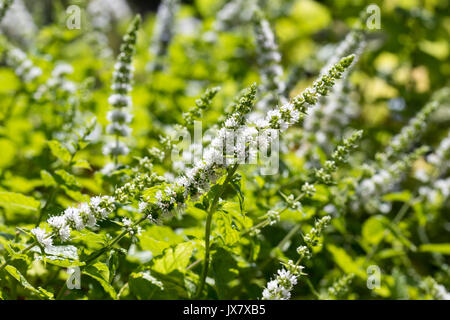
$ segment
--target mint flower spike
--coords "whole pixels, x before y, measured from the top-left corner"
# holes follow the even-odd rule
[[[47,222],[50,228],[48,232],[43,228],[37,227],[31,230],[31,233],[35,236],[35,240],[44,248],[50,248],[54,246],[53,242],[54,238],[58,240],[62,243],[70,239],[71,231],[74,229],[79,231],[87,227],[94,227],[97,223],[99,221],[106,219],[116,208],[115,198],[110,196],[97,196],[92,198],[88,201],[77,206],[67,208],[62,215],[54,216],[50,217]]]
[[[308,109],[316,104],[320,96],[325,96],[335,83],[336,80],[341,79],[345,71],[352,63],[355,57],[354,55],[351,55],[342,59],[336,64],[323,73],[311,86],[295,97],[289,102],[268,112],[265,119],[256,121],[255,125],[259,130],[272,129],[277,129],[283,131],[303,119]]]
[[[200,98],[195,101],[195,106],[190,108],[187,113],[183,113],[183,118],[186,125],[193,125],[195,120],[201,117],[203,111],[204,111],[211,107],[212,101],[217,94],[221,88],[219,87],[214,87],[212,88],[208,88],[205,92]]]
[[[85,228],[91,228],[96,227],[98,222],[106,219],[117,209],[119,204],[128,204],[139,199],[142,192],[146,189],[163,182],[163,178],[152,172],[153,166],[152,162],[149,158],[145,157],[138,160],[140,164],[132,169],[132,176],[129,182],[116,189],[112,196],[93,196],[86,202],[80,203],[66,208],[61,214],[50,217],[47,221],[48,226],[50,230],[46,232],[45,227],[37,227],[31,230],[37,243],[44,248],[50,248],[54,246],[53,240],[63,243],[69,240],[71,235],[72,230],[82,231]],[[139,211],[143,213],[147,208],[146,203],[139,203]],[[157,217],[152,217],[148,211],[147,214],[148,219],[153,222],[157,222]]]
[[[368,209],[369,211],[378,210],[382,212],[389,212],[391,208],[388,203],[381,203],[379,199],[382,195],[390,191],[395,185],[401,181],[404,175],[412,166],[415,161],[429,150],[429,147],[423,146],[404,156],[399,160],[383,168],[373,172],[371,176],[361,181],[356,187],[357,201],[355,204],[355,209],[362,206]]]
[[[323,167],[315,170],[315,175],[318,181],[327,184],[331,184],[333,181],[331,174],[337,170],[339,164],[346,163],[351,151],[357,147],[357,142],[361,139],[363,131],[359,130],[352,133],[350,137],[345,139],[341,142],[339,144],[331,155],[331,159],[326,161]]]
[[[338,81],[332,89],[329,95],[320,99],[319,103],[309,110],[308,114],[305,118],[303,136],[304,143],[301,151],[305,154],[311,151],[311,145],[318,145],[327,152],[331,152],[333,146],[329,142],[343,135],[345,127],[358,112],[358,108],[357,104],[351,96],[351,85],[347,78],[364,50],[365,46],[365,42],[361,32],[351,31],[339,45],[334,56],[329,61],[328,66],[338,62],[340,58],[354,52],[355,58],[351,66],[345,72],[342,80]]]
[[[175,25],[175,17],[179,7],[179,0],[163,0],[159,6],[157,11],[155,24],[153,30],[153,35],[150,48],[150,52],[154,57],[155,61],[148,65],[148,69],[151,71],[160,70],[162,67],[162,63],[161,59],[166,55],[171,41],[174,35]]]
[[[269,23],[264,17],[262,11],[256,10],[253,17],[253,27],[255,36],[257,55],[257,60],[260,67],[260,75],[262,84],[260,88],[261,92],[265,95],[259,103],[257,103],[257,108],[266,111],[270,106],[275,104],[279,101],[283,104],[287,102],[287,100],[284,96],[286,86],[281,78],[283,75],[283,69],[280,64],[281,60],[281,56],[276,41],[274,32],[273,32]]]
[[[329,287],[327,291],[328,299],[339,299],[346,295],[348,292],[350,288],[350,286],[355,276],[354,272],[343,276],[338,279]]]
[[[439,106],[438,101],[432,101],[425,106],[416,116],[409,121],[408,125],[402,128],[399,134],[398,134],[392,139],[386,152],[384,156],[386,160],[393,158],[407,151],[414,142],[417,141],[426,129],[428,125],[428,121],[431,115]]]
[[[8,10],[12,4],[14,0],[4,0],[0,2],[0,22],[1,22],[5,15]]]
[[[328,69],[325,73],[321,75],[319,79],[314,82],[312,88],[306,90],[300,95],[294,98],[292,102],[295,108],[302,112],[306,111],[306,106],[316,104],[320,96],[325,96],[334,85],[336,80],[341,79],[343,74],[350,66],[355,58],[354,54],[348,56],[343,58],[337,63]]]
[[[415,117],[412,118],[406,126],[401,129],[400,133],[393,137],[385,153],[380,153],[375,156],[381,167],[387,161],[398,159],[398,157],[408,151],[412,144],[418,140],[428,128],[431,115],[438,109],[442,102],[449,99],[450,95],[450,88],[444,88],[434,93],[432,98]]]
[[[302,271],[304,267],[298,264],[304,258],[309,258],[311,254],[310,248],[318,245],[318,240],[325,228],[331,221],[331,216],[325,216],[315,222],[314,226],[303,238],[307,246],[301,246],[297,248],[297,250],[299,257],[295,264],[291,259],[286,263],[282,263],[283,267],[279,269],[272,280],[268,282],[262,293],[262,300],[286,300],[290,299],[293,288],[297,283],[300,276],[305,274]]]
[[[107,117],[110,123],[106,129],[107,133],[115,136],[115,140],[106,145],[103,150],[104,154],[113,156],[116,163],[118,155],[124,155],[128,154],[129,150],[125,143],[119,140],[120,137],[128,137],[131,133],[131,128],[127,125],[132,121],[132,116],[127,108],[131,108],[132,102],[129,93],[132,89],[132,82],[134,69],[132,65],[132,60],[136,50],[137,34],[141,21],[140,15],[137,15],[132,22],[126,34],[123,38],[123,42],[120,48],[120,52],[118,56],[117,61],[114,67],[113,79],[111,87],[113,93],[108,100],[113,109],[109,111]]]

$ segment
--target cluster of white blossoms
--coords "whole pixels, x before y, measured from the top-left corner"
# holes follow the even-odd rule
[[[164,57],[167,53],[168,48],[171,41],[174,35],[175,25],[175,17],[179,7],[179,0],[163,0],[160,4],[157,11],[156,20],[153,31],[153,35],[150,48],[150,52],[154,57],[155,62],[149,65],[150,70],[155,70],[161,67],[160,64],[159,58]]]
[[[331,222],[331,216],[325,216],[316,221],[314,226],[303,238],[307,246],[301,246],[296,249],[299,256],[298,262],[294,264],[292,260],[290,260],[278,271],[273,280],[269,281],[263,291],[262,296],[262,300],[285,300],[290,299],[293,288],[297,283],[299,277],[303,275],[302,271],[304,267],[298,264],[304,258],[309,258],[311,254],[310,248],[317,246],[318,240],[326,226]]]
[[[114,196],[97,196],[91,197],[89,201],[73,206],[67,208],[61,215],[51,217],[46,221],[51,228],[51,232],[47,232],[42,228],[36,228],[31,231],[35,236],[40,245],[46,248],[53,246],[53,238],[63,242],[69,240],[72,229],[79,231],[87,227],[92,228],[97,226],[97,222],[106,219],[110,214],[116,210],[118,204],[128,204],[141,199],[141,193],[145,190],[157,184],[164,182],[164,179],[152,171],[153,165],[149,158],[145,157],[139,159],[139,163],[133,170],[130,181],[115,190]],[[147,215],[148,219],[152,222],[157,222],[157,217],[155,213],[152,217],[152,207],[146,202],[140,201],[138,208],[139,212]],[[141,230],[138,225],[133,227],[129,219],[125,218],[122,222],[131,235],[139,235]]]
[[[27,56],[23,51],[18,48],[12,47],[7,52],[7,57],[6,61],[8,65],[14,69],[17,76],[25,83],[29,83],[31,82],[42,74],[42,70],[38,67],[33,64],[33,63]]]
[[[123,218],[122,221],[123,226],[126,228],[131,236],[141,235],[142,229],[140,226],[133,226],[133,224],[131,220],[127,218]]]
[[[262,300],[286,300],[290,299],[293,287],[297,284],[298,278],[302,273],[303,266],[299,266],[294,264],[292,260],[289,260],[287,264],[285,264],[283,268],[277,271],[276,277],[272,280],[268,282],[266,288],[264,288],[262,295]]]
[[[53,246],[53,240],[51,234],[46,232],[45,229],[36,227],[38,228],[36,228],[32,229],[31,232],[35,237],[38,243],[45,248],[49,248]]]
[[[46,83],[38,87],[37,91],[33,94],[34,99],[38,100],[42,99],[45,94],[49,92],[54,92],[59,90],[65,94],[72,94],[76,91],[77,87],[75,83],[67,79],[66,76],[72,74],[74,70],[70,64],[64,63],[57,63],[52,71],[51,76],[46,82]]]
[[[37,31],[37,28],[34,22],[33,17],[28,10],[25,4],[22,0],[14,0],[12,5],[6,7],[6,11],[3,18],[0,23],[0,30],[11,38],[24,45],[29,45],[32,41]],[[6,1],[7,6],[9,1]]]
[[[78,206],[70,207],[66,209],[62,215],[50,217],[47,221],[48,225],[51,227],[51,231],[47,232],[41,228],[35,228],[31,230],[39,244],[45,248],[53,246],[53,239],[57,239],[61,242],[65,242],[70,239],[71,231],[74,229],[79,231],[87,227],[92,227],[96,226],[97,222],[105,219],[116,209],[115,198],[110,196],[97,196],[91,198],[89,202],[82,203]]]
[[[98,30],[104,31],[108,31],[114,21],[120,21],[129,18],[131,15],[131,10],[126,0],[93,0],[88,2],[87,11],[91,18],[91,22],[93,27]]]
[[[269,22],[265,19],[260,11],[255,11],[253,20],[257,53],[257,60],[260,67],[261,85],[261,91],[265,94],[257,104],[257,108],[264,111],[278,103],[284,104],[288,101],[284,96],[285,89],[286,89],[284,81],[282,79],[283,73],[283,69],[280,64],[281,60],[281,54],[279,53],[278,46],[275,40],[275,35],[271,28]]]
[[[302,193],[304,193],[306,196],[311,197],[315,194],[316,190],[313,184],[311,184],[307,182],[306,182],[302,185],[301,189]]]
[[[103,152],[107,155],[111,155],[115,157],[128,154],[129,150],[126,144],[118,139],[121,137],[128,137],[131,133],[131,128],[128,126],[132,119],[132,117],[128,110],[132,106],[132,101],[129,93],[132,88],[132,83],[134,67],[132,65],[132,60],[134,55],[137,38],[137,32],[139,28],[141,19],[138,15],[131,24],[126,35],[124,36],[117,61],[114,67],[113,80],[111,87],[113,93],[108,100],[113,109],[109,111],[107,117],[110,123],[106,128],[106,132],[111,135],[115,136],[115,141],[112,141],[105,146]]]

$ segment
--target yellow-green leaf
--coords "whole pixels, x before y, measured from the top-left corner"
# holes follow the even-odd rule
[[[32,197],[23,195],[23,194],[11,192],[0,192],[0,206],[7,207],[12,207],[35,211],[40,207],[40,202]]]

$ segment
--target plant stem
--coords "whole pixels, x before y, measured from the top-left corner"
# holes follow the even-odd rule
[[[196,291],[195,298],[199,298],[203,290],[205,283],[208,271],[209,266],[210,244],[210,240],[212,217],[216,210],[219,200],[225,190],[226,186],[233,176],[237,169],[239,165],[235,165],[228,171],[226,179],[222,185],[220,189],[216,194],[208,210],[208,213],[206,221],[205,230],[205,249],[204,262],[199,284]]]
[[[94,253],[90,255],[86,261],[84,266],[88,266],[90,264],[96,259],[109,250],[119,241],[129,233],[131,229],[147,219],[148,215],[144,215],[144,216],[128,228],[123,231],[112,240],[108,245]]]
[[[44,207],[41,208],[38,219],[35,225],[35,227],[38,227],[41,222],[46,210],[50,204],[53,200],[59,188],[59,186],[55,186],[57,187],[53,188],[47,199],[45,204]]]
[[[407,212],[410,207],[411,203],[410,201],[404,203],[397,214],[394,218],[392,222],[393,226],[399,223]],[[383,233],[381,240],[374,246],[370,252],[366,257],[365,262],[367,263],[374,256],[382,242],[389,233],[389,229],[385,229]]]

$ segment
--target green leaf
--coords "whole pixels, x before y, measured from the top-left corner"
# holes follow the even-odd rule
[[[347,253],[344,249],[335,246],[330,244],[326,246],[328,251],[331,253],[335,262],[344,272],[348,274],[353,273],[364,279],[366,278],[366,274],[360,267]]]
[[[162,274],[167,274],[175,270],[177,270],[184,274],[188,265],[194,249],[194,243],[190,242],[185,242],[179,244],[174,247],[166,249],[163,256],[159,258],[155,259],[153,269],[158,272]]]
[[[139,237],[139,245],[142,250],[150,251],[154,257],[161,255],[164,251],[166,249],[179,243],[183,242],[183,237],[177,234],[170,228],[166,226],[151,226],[144,232]]]
[[[103,263],[99,262],[98,262],[94,264],[94,265],[86,267],[84,271],[83,269],[83,274],[87,275],[92,278],[94,279],[102,286],[105,291],[112,299],[116,299],[117,295],[113,287],[110,285],[109,280],[109,269],[107,265]]]
[[[224,245],[228,246],[232,246],[240,240],[240,233],[237,229],[233,222],[232,216],[224,212],[218,211],[220,212],[216,212],[216,218],[215,220],[216,224],[216,228],[215,235],[219,237],[223,242]]]
[[[24,194],[9,192],[0,192],[0,206],[7,207],[13,207],[30,210],[35,211],[37,211],[40,206],[40,202],[33,198],[32,197],[23,195]]]
[[[438,253],[446,255],[450,255],[450,243],[440,243],[436,244],[423,244],[419,246],[419,251],[424,252],[431,252]]]
[[[80,186],[76,179],[73,175],[62,169],[55,171],[56,179],[57,180],[59,184],[64,185],[72,189],[78,189]]]
[[[131,292],[139,299],[144,299],[148,300],[152,298],[155,293],[161,293],[161,291],[164,291],[164,287],[163,283],[151,275],[149,271],[144,271],[137,273],[132,273],[130,276],[129,283]]]
[[[59,141],[55,140],[48,141],[48,145],[53,155],[57,158],[61,160],[66,163],[69,163],[72,157],[70,152],[64,147],[62,145]]]
[[[220,299],[230,299],[229,292],[230,294],[229,286],[231,281],[237,278],[239,272],[237,268],[237,264],[231,253],[223,248],[217,248],[212,257],[212,269],[214,276],[217,292]]]
[[[55,180],[51,174],[47,171],[45,170],[41,170],[40,173],[41,178],[43,182],[46,187],[56,186],[57,184]]]
[[[16,147],[14,143],[7,139],[0,139],[0,150],[2,150],[2,155],[0,158],[0,168],[8,167],[10,165],[14,163],[15,159],[16,151]]]
[[[37,289],[31,285],[21,273],[14,267],[10,265],[9,265],[5,267],[5,270],[15,279],[26,289],[35,294],[41,298],[46,299],[51,299],[53,298],[53,294],[39,287],[38,289]]]
[[[383,216],[378,215],[368,218],[364,223],[362,229],[362,237],[366,240],[371,244],[377,245],[382,239],[385,235],[386,229],[386,223],[389,223],[388,219]]]
[[[50,248],[45,248],[45,253],[38,258],[42,259],[45,263],[49,263],[58,266],[67,268],[68,267],[78,266],[82,266],[86,263],[79,261],[78,251],[76,247],[72,245],[66,246],[54,246]]]
[[[77,160],[73,166],[73,167],[85,169],[91,170],[92,168],[88,161],[84,160]]]
[[[385,201],[390,201],[390,202],[394,201],[407,202],[411,200],[412,196],[410,191],[406,190],[405,191],[393,193],[390,193],[383,196],[382,199]]]

